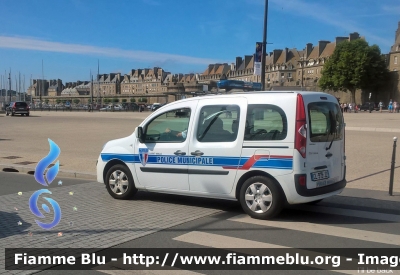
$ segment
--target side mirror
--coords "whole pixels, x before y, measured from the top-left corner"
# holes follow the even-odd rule
[[[140,125],[137,129],[137,133],[136,135],[140,143],[144,143],[144,136],[143,129]]]

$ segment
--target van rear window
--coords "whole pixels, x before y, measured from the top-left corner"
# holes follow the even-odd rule
[[[342,113],[338,105],[332,102],[314,102],[308,104],[310,142],[325,142],[333,140],[341,140],[343,136],[343,118]]]

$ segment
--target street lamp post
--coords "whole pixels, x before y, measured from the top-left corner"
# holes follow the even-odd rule
[[[268,5],[268,0],[265,0],[265,4],[264,21],[263,41],[262,53],[261,68],[261,79],[262,89],[264,92],[265,88],[265,66],[266,48],[267,44],[266,40],[267,34],[267,23]]]

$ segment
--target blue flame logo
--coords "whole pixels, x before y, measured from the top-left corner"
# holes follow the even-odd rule
[[[36,167],[34,175],[37,182],[45,186],[47,186],[51,184],[51,183],[55,178],[58,173],[59,169],[59,161],[56,162],[56,164],[48,169],[46,174],[45,176],[45,170],[52,162],[56,160],[60,153],[60,149],[57,144],[52,141],[53,140],[48,139],[50,145],[50,149],[49,154],[40,161],[39,162]],[[46,175],[46,179],[45,178]]]
[[[56,177],[58,173],[59,169],[59,160],[52,167],[48,168],[46,174],[46,169],[51,163],[57,159],[60,153],[60,149],[57,144],[52,141],[53,140],[48,139],[50,147],[49,154],[45,157],[37,164],[34,175],[36,181],[40,184],[45,186],[49,186]],[[48,230],[56,226],[60,222],[61,218],[61,210],[58,203],[54,200],[50,198],[44,197],[54,210],[54,220],[50,223],[43,223],[39,220],[35,220],[38,225],[44,229]],[[53,194],[47,189],[42,189],[37,191],[30,197],[29,202],[29,206],[32,213],[36,216],[40,218],[44,218],[44,215],[40,211],[37,205],[38,201],[40,195],[44,193]],[[42,208],[46,213],[50,213],[50,209],[47,205],[43,203]]]
[[[50,198],[44,197],[44,199],[48,201],[53,208],[54,210],[54,218],[52,222],[48,224],[47,223],[43,223],[38,220],[34,220],[38,225],[44,229],[48,230],[52,228],[58,224],[60,222],[61,218],[61,210],[58,203],[54,200]],[[44,193],[52,194],[49,190],[45,189],[42,189],[37,191],[30,197],[29,202],[29,206],[33,214],[40,218],[44,218],[44,216],[40,211],[38,208],[37,203],[40,195]],[[47,213],[51,212],[50,211],[49,207],[45,204],[42,204],[42,209]]]

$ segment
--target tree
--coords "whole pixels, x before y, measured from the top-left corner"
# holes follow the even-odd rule
[[[75,99],[72,101],[76,104],[77,104],[81,101],[79,99]]]
[[[45,103],[48,104],[49,103],[49,99],[45,99]]]
[[[361,39],[357,39],[352,41],[343,41],[337,45],[334,52],[325,64],[322,71],[322,75],[318,84],[322,90],[342,91],[351,93],[351,102],[355,103],[355,93],[357,89],[368,89],[372,91],[376,91],[381,87],[383,87],[388,78],[389,75],[384,58],[381,54],[380,48],[377,45],[369,46],[365,40]]]
[[[146,103],[147,102],[147,98],[146,98],[140,97],[142,98],[138,98],[140,99],[137,101],[142,102]]]
[[[57,99],[56,102],[58,104],[60,104],[61,103],[61,99]]]
[[[136,99],[135,98],[131,98],[130,101],[132,103],[136,102]]]
[[[122,99],[122,102],[125,103],[127,102],[127,99]]]
[[[119,102],[119,99],[117,98],[113,98],[112,102],[117,103]]]

